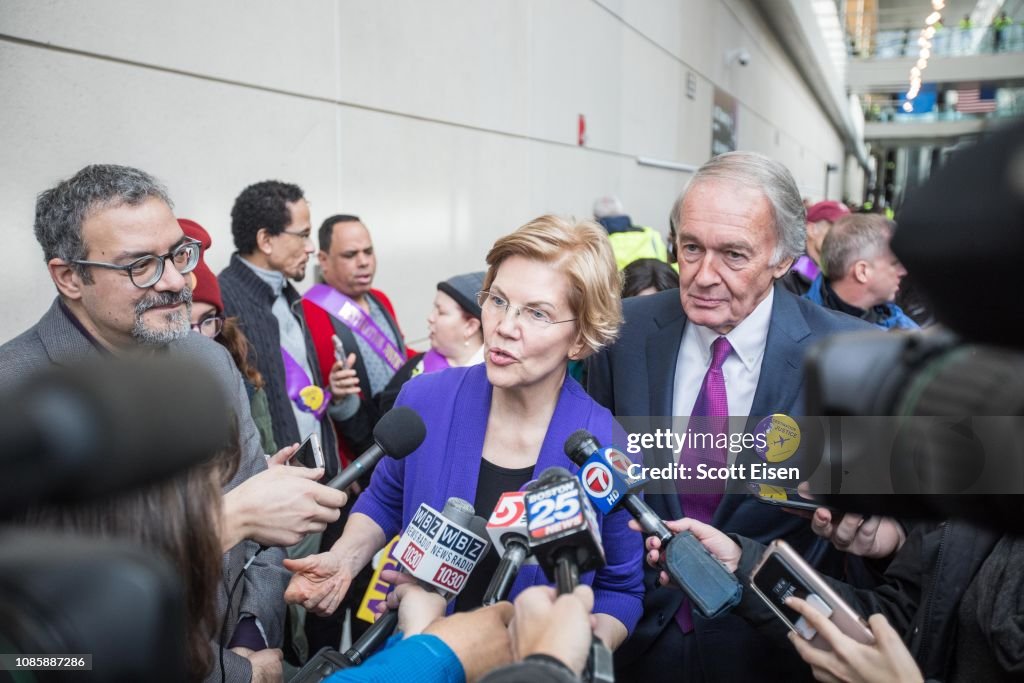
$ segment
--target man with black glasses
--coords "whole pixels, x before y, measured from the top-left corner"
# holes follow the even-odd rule
[[[290,281],[304,278],[310,255],[315,251],[308,204],[299,186],[277,181],[264,181],[246,187],[236,199],[231,212],[232,234],[237,252],[232,255],[230,263],[218,276],[226,316],[237,316],[243,331],[253,347],[256,364],[265,381],[274,435],[278,445],[297,443],[316,432],[326,454],[336,454],[336,437],[330,421],[323,418],[331,402],[330,388],[320,385],[321,374],[314,345],[302,315],[301,297]],[[339,464],[336,457],[327,460],[327,477],[335,475]]]
[[[220,529],[226,576],[233,581],[259,546],[291,545],[310,532],[323,530],[325,523],[336,519],[346,495],[312,482],[304,468],[268,467],[252,420],[241,378],[228,353],[219,345],[190,330],[191,287],[189,274],[200,260],[200,244],[186,236],[175,219],[166,190],[152,177],[137,169],[111,165],[93,165],[39,195],[37,202],[34,229],[59,296],[35,326],[0,347],[0,390],[31,379],[32,373],[52,365],[70,366],[103,356],[134,355],[157,349],[194,359],[220,381],[237,416],[241,457],[238,473],[227,487]],[[283,592],[289,576],[282,567],[283,551],[270,547],[256,556],[234,596],[231,612],[239,616],[230,625],[224,642],[236,652],[225,652],[224,667],[231,680],[261,679],[281,670],[279,649],[283,636],[284,607]],[[172,387],[154,387],[154,393],[170,404],[190,398]],[[219,602],[222,615],[227,603],[223,592]],[[291,454],[288,448],[274,456],[279,459]],[[220,681],[219,668],[210,677]]]

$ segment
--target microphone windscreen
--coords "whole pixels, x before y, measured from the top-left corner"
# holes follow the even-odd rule
[[[579,429],[571,434],[564,443],[564,452],[569,459],[579,464],[587,458],[595,449],[599,447],[594,436],[588,431],[584,429]],[[594,442],[593,447],[582,450],[588,440]]]
[[[399,406],[386,413],[379,421],[373,431],[375,441],[387,455],[394,459],[402,459],[417,449],[425,439],[426,429],[424,422],[417,412],[406,406]]]

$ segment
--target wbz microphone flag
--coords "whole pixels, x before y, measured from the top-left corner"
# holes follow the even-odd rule
[[[470,530],[456,524],[425,503],[419,506],[395,548],[395,556],[408,573],[420,580],[435,587],[443,593],[457,594],[463,587],[466,580],[489,546],[489,541]]]

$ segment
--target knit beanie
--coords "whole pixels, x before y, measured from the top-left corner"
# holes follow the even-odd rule
[[[469,314],[477,319],[481,319],[481,308],[477,300],[477,293],[483,289],[484,271],[479,271],[455,276],[443,282],[438,283],[437,288],[452,298]]]

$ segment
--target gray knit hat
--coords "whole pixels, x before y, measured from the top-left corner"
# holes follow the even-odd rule
[[[477,319],[481,319],[481,308],[477,300],[477,293],[482,290],[485,275],[484,271],[479,271],[455,276],[443,282],[438,283],[437,288],[452,298],[468,313]]]

